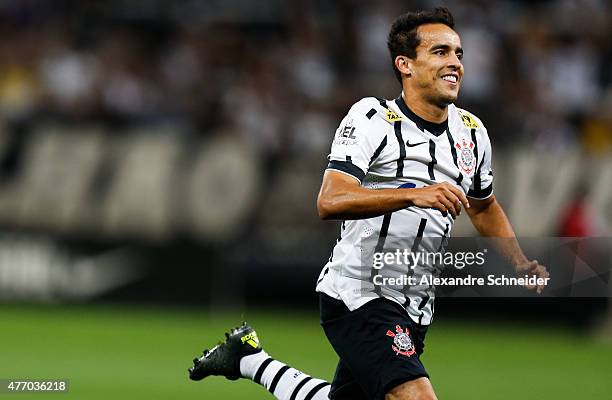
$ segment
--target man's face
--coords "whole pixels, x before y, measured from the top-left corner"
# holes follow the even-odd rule
[[[456,101],[464,71],[461,61],[463,53],[459,36],[454,30],[443,24],[424,24],[418,28],[417,33],[420,38],[416,59],[412,60],[411,89],[422,95],[424,99],[437,105],[443,107]]]

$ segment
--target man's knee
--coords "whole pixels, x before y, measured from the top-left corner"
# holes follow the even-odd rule
[[[385,400],[437,400],[437,399],[432,386],[428,378],[423,377],[403,383],[390,390],[385,396]]]

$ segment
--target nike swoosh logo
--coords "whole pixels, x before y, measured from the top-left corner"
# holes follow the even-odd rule
[[[413,147],[423,144],[428,143],[426,142],[421,142],[410,144],[409,141],[406,141],[406,146],[409,147]]]

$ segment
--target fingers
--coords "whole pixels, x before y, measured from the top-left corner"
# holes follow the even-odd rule
[[[539,278],[543,278],[545,279],[550,277],[550,274],[544,266],[540,265],[537,260],[533,260],[528,262],[525,273],[535,276]],[[538,294],[542,293],[546,286],[546,284],[541,284],[539,285],[527,285],[526,288],[530,290],[535,289]]]
[[[451,200],[445,197],[441,197],[439,201],[440,205],[441,203],[444,209],[443,212],[450,212],[450,213],[454,219],[455,218],[459,215],[460,211],[460,206],[457,210],[456,204]]]
[[[470,207],[467,199],[462,191],[450,184],[445,182],[440,185],[442,192],[446,199],[452,202],[452,207],[455,211],[454,215],[455,219],[460,214],[461,210],[461,206]]]
[[[446,213],[450,213],[453,218],[455,218],[459,215],[461,210],[460,203],[455,202],[452,198],[449,198],[443,194],[439,194],[437,197],[437,201],[434,205],[434,207],[441,211],[446,217]]]
[[[449,213],[455,218],[460,215],[462,206],[469,208],[470,206],[468,201],[463,191],[446,182],[442,183],[433,185],[418,189],[420,195],[414,203],[420,207],[432,207],[438,209],[445,215]]]
[[[456,196],[451,185],[445,182],[444,183],[431,186],[433,187],[436,198],[436,202],[434,205],[434,207],[440,210],[444,215],[449,211],[454,219],[460,214],[461,210],[461,202],[460,198]]]
[[[451,190],[447,190],[445,193],[447,199],[452,202],[452,208],[454,208],[455,212],[455,217],[459,215],[460,215],[461,210],[461,206],[462,204],[460,200]]]
[[[463,191],[454,186],[447,183],[446,184],[447,188],[455,195],[464,207],[469,208],[470,208],[470,205]]]
[[[448,210],[447,206],[442,203],[441,201],[437,201],[431,206],[434,208],[440,211],[443,215],[444,216],[446,216],[448,212]]]
[[[535,274],[540,278],[549,278],[550,274],[544,266],[540,265],[537,266]],[[537,289],[537,293],[540,294],[542,293],[546,285],[542,284],[543,285],[538,285]]]
[[[526,269],[528,273],[530,273],[535,274],[539,265],[539,262],[536,260],[532,260],[528,262],[527,269]]]

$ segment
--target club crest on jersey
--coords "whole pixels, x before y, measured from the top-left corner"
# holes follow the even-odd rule
[[[401,121],[402,118],[395,112],[389,109],[387,109],[386,114],[386,120],[390,122]]]
[[[401,325],[396,325],[395,332],[388,330],[386,335],[393,338],[393,344],[391,347],[394,352],[398,355],[402,355],[408,357],[412,356],[416,351],[413,342],[410,336],[409,328],[402,329]]]
[[[455,146],[457,150],[458,160],[458,164],[461,170],[469,176],[473,173],[476,166],[476,158],[474,154],[474,150],[475,144],[471,141],[466,141],[465,139],[461,139],[461,142],[456,143]]]

